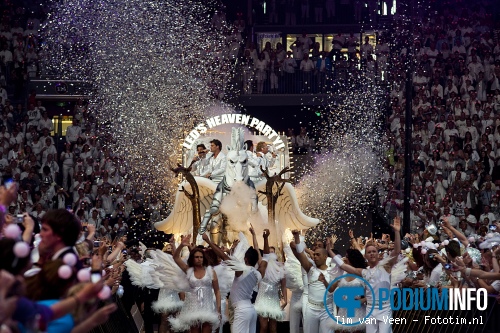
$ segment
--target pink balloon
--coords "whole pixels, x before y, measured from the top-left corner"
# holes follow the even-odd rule
[[[58,275],[61,279],[65,279],[65,280],[70,278],[72,274],[72,270],[70,266],[66,265],[63,265],[59,267],[58,271]]]
[[[426,249],[422,249],[421,252],[422,255],[424,255],[428,252],[427,251]]]
[[[99,299],[104,300],[108,299],[109,298],[111,294],[111,290],[109,286],[105,285],[98,294]]]
[[[16,257],[21,258],[26,258],[30,253],[30,248],[28,244],[22,241],[18,241],[14,246],[13,250]]]
[[[67,265],[72,267],[75,266],[76,263],[78,259],[77,258],[75,254],[71,253],[67,253],[63,258],[63,262]]]
[[[416,249],[419,247],[419,244],[413,244],[413,248]]]
[[[5,237],[13,239],[16,239],[20,237],[22,233],[22,231],[20,227],[16,224],[10,224],[4,228],[4,233]]]
[[[90,280],[90,271],[87,269],[82,269],[78,271],[77,276],[78,280],[81,282],[89,282]]]
[[[449,240],[444,240],[443,242],[444,246],[447,246],[449,244]]]
[[[425,241],[421,241],[420,244],[421,246],[425,246],[426,244],[426,242]]]

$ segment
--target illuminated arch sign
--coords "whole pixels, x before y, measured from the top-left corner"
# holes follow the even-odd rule
[[[215,116],[208,119],[204,122],[197,125],[185,138],[182,146],[187,149],[191,149],[196,140],[210,129],[225,124],[237,124],[246,126],[257,130],[271,141],[275,149],[280,149],[285,147],[285,144],[278,133],[272,128],[264,122],[252,116],[244,114],[223,114],[221,115]]]

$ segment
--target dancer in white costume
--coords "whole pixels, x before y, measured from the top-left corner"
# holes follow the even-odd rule
[[[192,333],[211,333],[212,329],[219,327],[221,310],[221,302],[217,275],[211,266],[208,266],[202,249],[196,248],[191,251],[187,264],[181,259],[180,255],[183,247],[189,245],[191,235],[183,237],[181,244],[174,253],[174,259],[177,264],[185,273],[189,282],[190,291],[186,293],[184,304],[181,311],[177,317],[169,319],[173,330],[183,332],[188,330]]]
[[[327,270],[326,261],[328,257],[327,251],[323,248],[315,248],[313,255],[313,263],[310,262],[304,252],[305,248],[305,244],[300,239],[299,230],[292,231],[294,237],[294,241],[290,243],[293,253],[300,262],[302,267],[307,273],[307,299],[304,303],[303,311],[304,321],[303,326],[304,332],[313,333],[327,333],[331,332],[330,328],[332,319],[328,314],[325,308],[324,299],[324,295],[331,280],[331,276]],[[331,294],[334,288],[330,288],[327,299],[331,301],[327,305],[331,313],[333,310],[333,304]]]
[[[166,288],[160,288],[158,300],[152,304],[152,308],[155,312],[160,314],[161,318],[159,330],[158,329],[159,333],[167,333],[171,332],[170,325],[168,319],[169,315],[177,313],[182,307],[183,303],[180,299],[178,292],[174,290]],[[168,244],[164,247],[163,252],[170,257],[173,253],[174,247],[173,242]]]
[[[223,333],[223,326],[228,320],[226,313],[227,309],[227,297],[230,291],[234,277],[234,272],[225,265],[222,265],[219,258],[215,252],[211,249],[206,249],[204,253],[209,265],[212,266],[217,275],[219,286],[220,293],[221,297],[221,322],[218,330],[213,330],[213,332],[219,331],[219,333]]]
[[[282,264],[278,262],[274,247],[270,247],[270,251],[267,268],[266,269],[265,276],[260,282],[257,297],[255,303],[255,308],[259,318],[261,333],[268,333],[268,328],[271,333],[277,333],[277,321],[283,320],[284,314],[283,310],[287,303],[285,273]],[[284,299],[284,303],[280,305],[280,287],[282,291]]]
[[[361,276],[370,283],[374,291],[375,295],[379,295],[379,289],[384,288],[391,289],[391,271],[396,263],[401,250],[400,226],[401,222],[400,217],[395,217],[394,222],[392,226],[395,234],[394,244],[394,248],[388,260],[380,261],[377,247],[373,244],[367,244],[365,247],[365,257],[368,263],[369,267],[365,269],[361,268],[356,268],[343,262],[342,258],[338,255],[333,259],[339,267],[348,273]],[[381,307],[378,299],[373,299],[372,292],[365,286],[365,294],[367,302],[366,311],[369,312],[374,304],[373,311],[366,325],[366,333],[388,333],[392,332],[392,327],[388,318],[392,318],[392,312],[389,301],[383,302]]]
[[[229,297],[234,310],[234,318],[231,331],[241,333],[256,333],[256,328],[257,314],[254,307],[251,302],[253,289],[265,274],[267,266],[267,256],[269,253],[269,243],[268,245],[269,230],[266,229],[263,234],[264,240],[264,257],[261,261],[258,270],[254,268],[258,261],[259,256],[257,250],[251,247],[245,252],[244,263],[239,262],[231,258],[215,244],[209,238],[207,234],[203,234],[203,239],[215,252],[220,258],[224,260],[226,265],[235,271],[235,276]]]
[[[363,305],[362,307],[355,309],[355,317],[347,317],[347,312],[345,308],[340,308],[336,315],[339,323],[333,321],[332,329],[334,329],[336,333],[341,332],[365,332],[365,324],[361,322],[366,314],[366,307]],[[363,269],[367,267],[365,259],[359,250],[353,249],[347,249],[344,261],[345,263],[354,267]],[[365,284],[359,279],[352,277],[346,277],[335,283],[333,288],[344,287],[365,287]],[[349,323],[347,322],[353,323],[360,322],[359,324],[350,326],[342,325],[342,323]],[[366,300],[363,296],[360,300],[362,305]]]
[[[291,290],[292,294],[290,302],[289,316],[290,320],[289,322],[290,326],[290,333],[299,333],[300,329],[300,320],[302,316],[302,298],[304,287],[302,276],[302,269],[300,263],[294,255],[291,249],[288,245],[284,245],[284,252],[286,256],[286,260],[284,265],[285,271],[286,287]]]

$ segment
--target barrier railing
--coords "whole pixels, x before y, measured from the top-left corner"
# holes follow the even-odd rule
[[[321,72],[316,70],[308,72],[297,70],[293,73],[289,73],[282,70],[270,71],[259,71],[252,68],[248,68],[242,67],[238,74],[237,81],[238,81],[243,95],[258,94],[325,94],[332,90],[332,82],[336,79],[336,75],[339,75],[340,71],[327,71]]]
[[[359,70],[344,66],[338,66],[331,70],[321,71],[317,69],[308,72],[297,69],[292,73],[287,72],[280,68],[273,71],[267,70],[259,71],[252,67],[242,65],[239,66],[233,81],[237,84],[242,95],[279,94],[327,94],[333,91],[336,91],[338,86],[348,83],[349,78],[353,71]],[[387,71],[371,75],[375,80],[378,85],[387,85]]]

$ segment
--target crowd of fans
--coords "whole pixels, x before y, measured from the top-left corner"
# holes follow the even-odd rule
[[[347,80],[349,73],[363,68],[369,77],[383,81],[387,79],[387,61],[389,54],[389,47],[383,38],[379,38],[379,43],[374,47],[366,35],[364,43],[360,45],[358,34],[351,33],[347,36],[340,33],[334,35],[330,51],[321,50],[321,44],[303,32],[290,46],[288,50],[278,41],[273,49],[272,43],[267,42],[262,50],[258,51],[254,42],[248,42],[240,60],[240,80],[243,94],[324,94],[335,90],[335,86],[343,83]],[[348,49],[345,54],[342,49]]]
[[[500,183],[498,150],[500,99],[500,39],[494,35],[494,23],[488,13],[490,3],[485,2],[485,6],[449,6],[437,8],[437,13],[414,28],[412,39],[416,66],[413,77],[412,112],[411,214],[412,232],[422,232],[427,226],[438,225],[444,217],[464,235],[477,238],[484,237],[500,218],[500,211],[498,191]],[[392,217],[402,214],[405,136],[405,105],[404,80],[407,63],[407,49],[395,46],[390,58],[389,82],[394,82],[390,95],[390,110],[388,115],[386,136],[389,147],[382,202],[387,213]],[[401,36],[405,33],[401,25],[396,25],[395,36]]]
[[[96,236],[112,239],[127,232],[130,218],[136,218],[135,214],[140,210],[139,216],[149,218],[154,222],[159,221],[161,206],[155,199],[135,201],[141,196],[135,191],[119,158],[100,143],[113,139],[109,137],[98,137],[96,132],[97,122],[93,115],[88,112],[86,101],[80,100],[74,104],[72,125],[68,126],[64,140],[55,142],[53,123],[48,111],[41,100],[37,99],[35,91],[26,97],[26,80],[37,76],[41,70],[39,60],[42,55],[38,31],[45,17],[44,7],[32,3],[32,7],[6,3],[0,29],[0,72],[0,103],[2,110],[0,117],[0,175],[3,180],[11,179],[19,184],[18,197],[7,208],[9,213],[15,215],[27,212],[38,224],[47,211],[56,208],[72,210],[83,222],[95,226]],[[22,83],[15,78],[23,78]]]
[[[132,291],[119,302],[126,281],[121,282],[125,268],[122,264],[129,256],[133,258],[138,252],[127,242],[130,253],[126,253],[126,234],[132,231],[144,235],[151,229],[151,222],[160,220],[161,206],[155,199],[147,201],[135,191],[118,157],[100,144],[111,137],[98,137],[96,131],[97,121],[88,111],[86,101],[80,100],[74,104],[72,125],[67,128],[65,138],[57,143],[52,135],[53,123],[42,101],[37,99],[34,92],[27,96],[27,80],[40,75],[40,44],[38,30],[44,18],[43,7],[32,3],[32,11],[22,4],[5,2],[3,6],[0,36],[0,120],[0,176],[9,190],[2,187],[0,191],[2,235],[0,241],[1,265],[0,282],[1,286],[0,319],[2,332],[71,332],[87,332],[100,325],[106,330],[138,331],[129,309],[122,309],[128,297],[134,300],[139,297]],[[90,270],[94,276],[90,284]],[[112,320],[105,324],[111,314]]]

